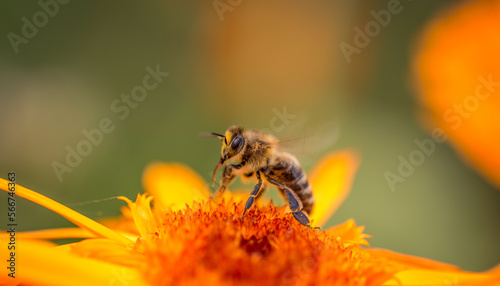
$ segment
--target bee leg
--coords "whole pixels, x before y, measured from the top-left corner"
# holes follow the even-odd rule
[[[263,184],[260,191],[258,193],[255,198],[255,202],[256,200],[257,202],[262,195],[267,189],[267,185],[265,184]],[[255,172],[251,172],[249,173],[243,174],[244,177],[249,178],[253,176],[254,176]]]
[[[310,225],[310,220],[307,214],[303,211],[298,211],[296,212],[292,212],[293,215],[297,221],[301,223],[301,224],[310,228],[312,228]]]
[[[256,174],[258,181],[258,182],[254,187],[250,195],[250,196],[245,205],[245,208],[242,216],[241,219],[244,219],[245,214],[248,209],[252,206],[255,200],[258,196],[261,190],[263,189],[261,176],[259,171],[257,171]]]
[[[289,188],[273,179],[267,176],[266,175],[267,180],[271,183],[279,187],[280,189],[285,195],[293,215],[298,222],[307,227],[311,228],[310,224],[310,220],[307,214],[302,209],[303,205],[296,193]]]
[[[257,202],[262,195],[267,189],[267,185],[263,184],[261,188],[261,192],[260,190],[259,192],[255,198],[255,202],[256,200]]]
[[[244,166],[246,165],[246,161],[244,158],[239,164],[235,164],[231,165],[232,167],[232,168],[236,169],[240,169]]]
[[[222,178],[221,185],[218,189],[211,197],[212,199],[216,199],[220,197],[225,191],[229,185],[234,180],[235,176],[232,171],[232,167],[227,165],[224,168]]]

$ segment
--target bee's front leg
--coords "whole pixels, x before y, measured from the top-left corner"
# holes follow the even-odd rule
[[[231,165],[232,167],[232,168],[236,169],[240,169],[244,166],[245,166],[247,161],[244,158],[239,164],[235,164]]]
[[[215,199],[220,197],[225,191],[229,185],[234,179],[235,178],[235,174],[233,172],[233,167],[230,165],[226,165],[224,168],[220,187],[218,189],[214,194],[214,195],[211,197]]]

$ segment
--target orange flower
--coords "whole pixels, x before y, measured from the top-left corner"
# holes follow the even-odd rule
[[[454,147],[476,168],[494,183],[500,187],[500,151],[498,147],[500,140],[500,77],[500,0],[480,0],[478,1],[465,1],[443,12],[430,22],[423,34],[414,59],[414,71],[421,102],[425,110],[424,118],[430,128],[439,127],[448,134]]]
[[[31,200],[64,216],[80,227],[17,233],[18,262],[15,280],[6,275],[9,270],[3,267],[1,271],[0,282],[14,284],[71,285],[302,285],[434,285],[438,284],[477,285],[500,285],[500,269],[484,273],[468,273],[450,265],[369,247],[363,227],[350,220],[340,225],[321,231],[306,228],[296,221],[285,207],[276,207],[271,203],[258,204],[249,210],[244,220],[240,219],[244,205],[243,197],[227,194],[219,204],[209,199],[206,184],[190,168],[177,164],[154,163],[147,168],[144,175],[144,184],[149,194],[138,194],[135,203],[124,197],[128,205],[119,219],[109,220],[104,225],[89,219],[58,203],[19,185],[16,189],[16,195]],[[348,193],[358,161],[349,151],[328,155],[318,165],[310,177],[317,199],[316,212],[311,215],[314,225],[322,225]],[[79,242],[57,246],[43,240],[78,236],[84,239]],[[0,188],[7,190],[8,181],[0,179]],[[0,252],[6,258],[9,254],[7,248],[3,247]],[[2,245],[7,245],[8,235],[2,235]],[[198,200],[192,201],[193,196],[199,196]]]

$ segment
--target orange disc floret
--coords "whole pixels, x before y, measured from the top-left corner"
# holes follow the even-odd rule
[[[201,280],[212,285],[287,285],[378,285],[390,278],[398,269],[389,265],[384,259],[372,255],[357,243],[349,242],[345,243],[335,230],[322,232],[309,229],[299,224],[284,208],[277,208],[270,204],[262,208],[252,208],[241,221],[243,203],[230,200],[217,204],[211,201],[196,203],[184,210],[176,211],[167,210],[159,230],[159,239],[146,242],[144,255],[149,262],[144,268],[144,277],[148,278],[152,285],[199,285]],[[346,228],[352,228],[355,234],[359,229],[350,220],[342,233],[351,232]]]
[[[476,168],[499,187],[500,185],[500,151],[498,147],[500,137],[500,59],[500,0],[480,0],[478,1],[464,1],[452,8],[444,11],[429,23],[420,40],[413,63],[416,82],[424,112],[423,117],[431,129],[440,128],[448,134],[454,147]]]

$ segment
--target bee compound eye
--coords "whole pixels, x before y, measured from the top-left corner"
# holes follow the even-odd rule
[[[235,149],[239,149],[242,144],[243,144],[244,140],[242,137],[236,137],[233,141],[231,145],[232,148]]]

